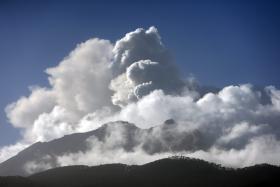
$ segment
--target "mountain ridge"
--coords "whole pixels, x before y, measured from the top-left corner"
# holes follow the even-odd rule
[[[35,159],[31,157],[38,157],[39,160],[41,157],[35,154],[42,155],[58,155],[64,153],[82,151],[86,150],[86,144],[83,143],[86,139],[94,134],[98,137],[102,136],[104,129],[110,124],[111,126],[115,122],[111,122],[102,126],[94,130],[82,133],[75,133],[63,136],[64,137],[59,138],[46,142],[37,142],[31,145],[25,149],[21,151],[16,155],[1,163],[0,164],[0,176],[9,176],[14,175],[25,176],[28,174],[24,170],[24,164],[30,161]],[[119,121],[116,123],[127,124],[127,122]],[[130,124],[130,127],[137,127],[132,124]],[[70,141],[70,144],[65,143]],[[18,167],[21,166],[21,168]]]
[[[253,186],[257,187],[262,186],[280,186],[280,181],[278,180],[280,173],[280,167],[267,164],[256,165],[249,167],[236,169],[223,167],[219,165],[211,163],[198,159],[183,157],[172,157],[154,161],[143,165],[133,165],[129,166],[124,164],[109,164],[97,166],[85,166],[81,165],[77,166],[67,166],[48,170],[26,177],[0,177],[0,186],[7,187],[29,186],[34,187],[57,187],[62,186],[75,187],[86,186],[119,187],[132,186],[136,187],[145,186],[163,187],[171,186],[182,187],[180,186],[199,187],[217,186],[220,187],[224,186],[233,187],[246,187]]]
[[[57,157],[73,153],[85,152],[91,149],[91,144],[97,142],[106,142],[109,136],[116,138],[121,134],[113,134],[117,132],[121,133],[122,139],[117,147],[129,153],[134,151],[134,149],[139,147],[149,155],[156,153],[166,152],[172,150],[174,151],[179,150],[191,150],[196,149],[197,140],[202,140],[200,132],[196,131],[190,132],[177,132],[175,128],[177,124],[174,120],[170,119],[160,125],[146,129],[139,128],[131,123],[123,121],[109,122],[94,130],[82,133],[76,133],[68,135],[46,142],[38,142],[28,147],[13,157],[5,161],[0,164],[0,176],[11,176],[13,175],[26,176],[32,173],[36,173],[48,169],[61,166],[57,162]],[[45,167],[27,168],[29,163],[42,163]],[[94,136],[94,140],[90,138]]]

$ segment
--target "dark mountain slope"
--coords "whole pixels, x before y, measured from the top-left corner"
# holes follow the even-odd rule
[[[0,186],[3,187],[40,187],[41,185],[36,183],[36,182],[31,180],[27,178],[14,176],[12,177],[0,177]]]
[[[109,187],[132,187],[153,187],[179,187],[183,186],[194,187],[239,187],[280,186],[280,182],[279,178],[280,174],[280,168],[275,166],[265,165],[260,165],[236,170],[223,167],[197,159],[181,158],[176,158],[161,159],[160,160],[140,166],[129,166],[121,164],[111,164],[91,167],[85,166],[70,166],[53,169],[38,173],[26,178],[18,177],[10,177],[0,178],[0,187],[23,187],[28,186],[35,187],[60,187],[64,186],[71,187],[92,187],[96,186]]]
[[[25,169],[25,164],[31,161],[42,161],[45,156],[48,155],[47,161],[52,167],[56,167],[56,162],[55,157],[61,155],[69,153],[73,153],[81,151],[85,151],[88,147],[86,141],[89,137],[94,136],[101,140],[106,136],[106,132],[107,128],[111,126],[116,124],[110,123],[111,124],[106,124],[99,128],[95,130],[83,133],[76,133],[64,136],[64,137],[47,142],[39,142],[34,144],[20,152],[15,156],[11,158],[0,164],[0,176],[8,176],[17,175],[24,176],[28,175]],[[132,124],[128,124],[127,122],[116,122],[118,125],[123,126],[122,125],[126,127],[127,131],[134,131],[138,129],[137,127]]]
[[[167,120],[166,122],[158,126],[148,129],[141,129],[132,124],[122,121],[113,122],[106,124],[95,130],[83,133],[77,133],[69,135],[47,142],[39,142],[32,145],[15,156],[0,164],[0,176],[11,176],[13,175],[26,176],[32,173],[37,173],[50,168],[60,167],[60,165],[57,161],[57,157],[72,153],[85,152],[91,149],[91,142],[96,141],[106,143],[108,137],[113,137],[120,136],[121,140],[117,146],[118,149],[130,152],[134,150],[134,148],[139,147],[148,154],[152,154],[164,152],[190,150],[207,148],[207,141],[204,141],[203,136],[198,130],[189,132],[182,131],[178,131],[176,127],[177,123],[173,120]],[[32,167],[33,164],[48,166],[46,167],[38,167],[36,168]],[[115,133],[119,131],[119,135]]]

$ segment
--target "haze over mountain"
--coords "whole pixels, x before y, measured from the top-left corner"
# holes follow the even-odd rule
[[[75,154],[80,156],[79,160],[83,160],[84,164],[96,165],[114,162],[118,162],[118,159],[107,160],[102,160],[102,158],[106,152],[116,153],[121,150],[130,154],[135,154],[136,149],[143,151],[142,155],[156,155],[160,153],[164,153],[180,151],[193,151],[199,149],[204,149],[208,147],[207,143],[202,141],[201,135],[198,131],[190,132],[174,132],[177,124],[174,120],[167,120],[164,124],[147,129],[141,129],[132,124],[125,122],[113,122],[106,124],[99,128],[90,132],[71,134],[58,139],[53,140],[49,142],[38,142],[20,152],[14,157],[0,164],[0,176],[9,176],[18,175],[25,176],[48,169],[70,164],[70,163],[64,163],[67,158],[75,159]],[[137,163],[129,159],[122,158],[122,163],[133,164]],[[102,154],[98,157],[94,157],[88,158],[81,155],[92,154],[98,154],[98,153]],[[147,161],[152,161],[163,156],[154,156],[153,158],[145,159]],[[103,154],[101,153],[101,148],[96,146],[97,143],[105,149]],[[120,132],[122,137],[114,137],[119,135]],[[157,133],[157,138],[152,135]],[[134,156],[141,156],[140,151],[138,155]],[[73,160],[72,164],[75,164],[75,160]],[[144,163],[144,161],[138,162],[139,163]],[[113,138],[113,142],[109,140]]]
[[[128,33],[122,38],[114,42],[97,38],[90,39],[80,44],[56,66],[46,70],[49,82],[49,87],[31,87],[29,96],[25,96],[7,106],[6,113],[11,124],[22,131],[22,138],[17,144],[3,147],[0,151],[1,175],[19,174],[24,175],[53,167],[79,164],[92,165],[103,163],[120,163],[141,164],[175,154],[198,158],[233,167],[241,167],[264,163],[278,165],[280,161],[280,90],[273,86],[268,86],[264,88],[257,88],[250,84],[230,85],[220,89],[215,89],[200,83],[193,77],[183,77],[177,67],[167,48],[164,44],[158,30],[153,26],[147,29],[140,28]],[[101,125],[114,121],[127,121],[117,125]],[[14,157],[10,158],[21,150],[25,150]],[[41,141],[46,143],[33,143]]]

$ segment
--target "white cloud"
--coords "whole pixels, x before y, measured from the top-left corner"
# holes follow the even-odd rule
[[[63,108],[59,106],[55,106],[53,110],[49,113],[44,113],[39,116],[34,123],[32,128],[29,129],[25,134],[25,139],[27,139],[32,142],[33,141],[48,141],[57,138],[61,137],[66,134],[69,134],[75,132],[74,124],[73,124],[68,120],[72,118],[71,117],[72,113],[70,113],[66,110]]]
[[[50,88],[37,88],[31,89],[31,94],[27,97],[23,97],[6,108],[7,117],[14,126],[23,128],[24,138],[30,142],[51,140],[60,136],[83,129],[83,131],[94,129],[96,127],[90,127],[86,128],[82,125],[86,117],[93,115],[101,120],[95,120],[96,122],[105,121],[95,115],[110,111],[107,117],[118,110],[118,107],[113,105],[124,106],[132,102],[135,102],[155,89],[161,89],[166,93],[175,93],[184,86],[174,65],[171,61],[165,48],[162,43],[158,32],[156,28],[152,27],[147,30],[139,29],[128,34],[123,38],[118,40],[114,46],[107,40],[103,40],[94,38],[80,44],[65,58],[56,67],[48,68],[46,71],[49,77]]]
[[[56,95],[58,105],[72,112],[78,121],[84,114],[100,109],[105,106],[110,106],[111,104],[110,98],[111,94],[110,90],[107,88],[111,79],[111,72],[109,68],[112,58],[112,49],[113,47],[109,41],[97,39],[91,39],[79,45],[78,45],[76,49],[71,52],[69,56],[64,59],[58,66],[45,70],[50,76],[49,78],[52,88]]]
[[[58,157],[59,162],[58,165],[81,164],[91,165],[118,162],[130,164],[141,164],[171,155],[180,155],[199,158],[227,166],[234,167],[243,167],[262,163],[279,164],[280,149],[278,136],[279,132],[270,123],[271,119],[275,118],[275,113],[268,114],[264,114],[260,111],[266,110],[269,111],[275,108],[276,100],[270,104],[262,104],[260,97],[260,92],[253,89],[252,85],[231,86],[226,87],[217,93],[210,93],[197,100],[188,95],[174,96],[164,94],[161,90],[157,90],[139,100],[138,102],[129,104],[120,111],[114,118],[132,122],[142,128],[147,128],[156,126],[152,131],[147,131],[141,132],[137,135],[133,134],[134,141],[127,137],[127,133],[122,126],[115,126],[107,131],[106,139],[102,141],[93,137],[88,140],[91,142],[90,147],[85,153],[80,152],[67,154]],[[171,117],[176,120],[178,124],[162,125],[158,126],[163,121]],[[125,149],[128,142],[133,142],[134,147],[129,151]],[[280,119],[280,113],[276,119]],[[264,121],[268,122],[266,124],[262,123]]]
[[[266,90],[269,94],[271,98],[271,101],[273,105],[275,110],[279,112],[280,110],[280,90],[278,90],[273,86],[269,86],[265,88],[267,89]]]
[[[30,145],[28,144],[23,143],[25,142],[19,142],[13,145],[11,145],[5,146],[0,148],[0,163],[6,160],[15,155],[19,152],[26,148],[26,147]]]
[[[113,50],[115,63],[114,64],[115,67],[114,70],[117,75],[121,74],[125,72],[127,67],[129,67],[131,64],[140,60],[144,60],[149,59],[156,62],[168,63],[169,59],[168,54],[166,48],[162,45],[161,39],[157,30],[155,27],[151,27],[147,30],[140,28],[134,31],[126,34],[125,37],[117,41],[115,45]]]
[[[222,143],[228,143],[233,140],[241,138],[243,136],[250,134],[254,134],[256,133],[264,127],[263,125],[256,126],[254,125],[250,125],[246,122],[242,122],[239,124],[237,124],[230,129],[226,129],[225,131],[225,135],[220,138],[219,141]]]
[[[50,90],[46,88],[42,88],[36,87],[31,89],[31,95],[28,97],[22,97],[17,101],[7,106],[6,109],[7,116],[12,125],[16,127],[26,128],[31,127],[40,114],[51,111],[55,104],[55,94]]]
[[[42,88],[36,87],[32,89],[29,97],[23,97],[6,107],[7,116],[12,125],[23,128],[25,133],[24,134],[25,139],[31,142],[51,140],[75,131],[75,126],[80,120],[83,117],[89,113],[101,110],[105,107],[110,107],[113,109],[111,101],[111,92],[108,88],[112,75],[110,67],[112,60],[112,52],[113,46],[108,40],[91,39],[79,45],[65,58],[60,62],[58,66],[52,68],[48,68],[46,71],[49,76],[50,88]]]
[[[187,154],[187,156],[192,157],[198,158],[224,165],[230,167],[244,167],[251,166],[257,164],[261,164],[266,163],[274,165],[280,165],[279,159],[280,155],[280,142],[274,136],[268,135],[266,136],[256,137],[249,142],[244,149],[238,150],[235,149],[225,150],[214,147],[207,151],[202,151],[202,150]]]
[[[39,160],[41,161],[33,161],[27,162],[24,166],[25,171],[29,174],[31,174],[45,170],[50,169],[54,167],[49,161],[51,158],[51,156],[47,155],[46,155]]]
[[[111,83],[110,88],[115,92],[113,96],[113,100],[114,104],[118,104],[121,106],[125,106],[125,105],[137,100],[148,94],[152,91],[156,89],[160,89],[167,93],[178,93],[182,90],[183,85],[182,81],[175,76],[170,72],[170,68],[164,64],[160,64],[160,63],[149,60],[142,60],[135,62],[128,66],[125,73],[112,80]]]
[[[91,39],[79,45],[72,52],[55,67],[45,70],[49,76],[50,88],[36,88],[31,90],[30,96],[21,98],[6,108],[7,117],[12,124],[23,129],[23,143],[30,144],[36,141],[48,141],[75,132],[83,132],[95,129],[105,122],[120,120],[131,122],[143,129],[158,126],[168,119],[175,119],[176,125],[165,124],[155,128],[148,133],[139,133],[134,139],[132,150],[128,151],[125,146],[128,141],[126,132],[120,127],[108,130],[106,140],[102,141],[92,137],[90,147],[86,152],[69,153],[57,156],[58,165],[77,164],[95,164],[112,162],[141,163],[173,154],[179,154],[201,158],[231,166],[244,166],[264,162],[276,164],[280,162],[280,150],[279,146],[280,130],[279,124],[280,118],[280,91],[271,85],[263,90],[257,90],[250,84],[236,86],[232,85],[226,87],[215,93],[209,92],[204,95],[197,90],[194,81],[183,81],[161,40],[159,33],[154,26],[147,30],[139,29],[129,33],[113,45],[110,41],[98,39]],[[8,151],[13,149],[12,153],[22,149],[21,142],[14,146],[2,148],[0,152],[2,160],[9,157]],[[40,168],[49,167],[46,158],[43,163],[31,162],[28,167],[31,172],[36,170],[36,163]]]
[[[181,92],[184,86],[185,86],[179,74],[166,49],[161,40],[159,33],[155,27],[151,27],[147,30],[139,29],[129,33],[123,38],[117,41],[113,49],[114,57],[114,63],[112,68],[115,79],[112,79],[110,87],[114,92],[113,98],[113,103],[122,107],[133,101],[135,101],[145,95],[156,89],[160,89],[167,93],[171,93],[173,94]]]

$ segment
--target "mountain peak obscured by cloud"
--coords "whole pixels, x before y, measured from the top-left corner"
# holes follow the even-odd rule
[[[258,90],[252,84],[230,85],[220,89],[210,89],[192,78],[182,77],[163,42],[158,31],[154,26],[146,30],[141,28],[131,32],[115,42],[96,38],[90,39],[80,44],[56,66],[46,70],[49,81],[49,87],[35,87],[30,90],[30,95],[23,97],[6,107],[7,118],[15,128],[20,128],[22,132],[22,139],[17,145],[4,147],[0,151],[0,160],[3,161],[28,145],[38,141],[48,141],[73,133],[90,131],[99,128],[102,124],[120,120],[135,124],[139,129],[148,129],[153,127],[150,133],[145,136],[138,136],[134,137],[137,142],[129,151],[121,146],[129,135],[121,128],[117,126],[111,129],[106,141],[92,139],[92,147],[96,149],[88,149],[85,153],[79,152],[55,158],[65,165],[81,163],[81,158],[89,158],[85,164],[93,164],[90,160],[101,156],[105,161],[116,161],[130,160],[137,163],[167,155],[178,154],[201,158],[230,166],[239,167],[261,163],[279,164],[280,152],[279,130],[280,112],[280,91],[272,85]],[[189,149],[183,149],[184,146],[189,146]]]

